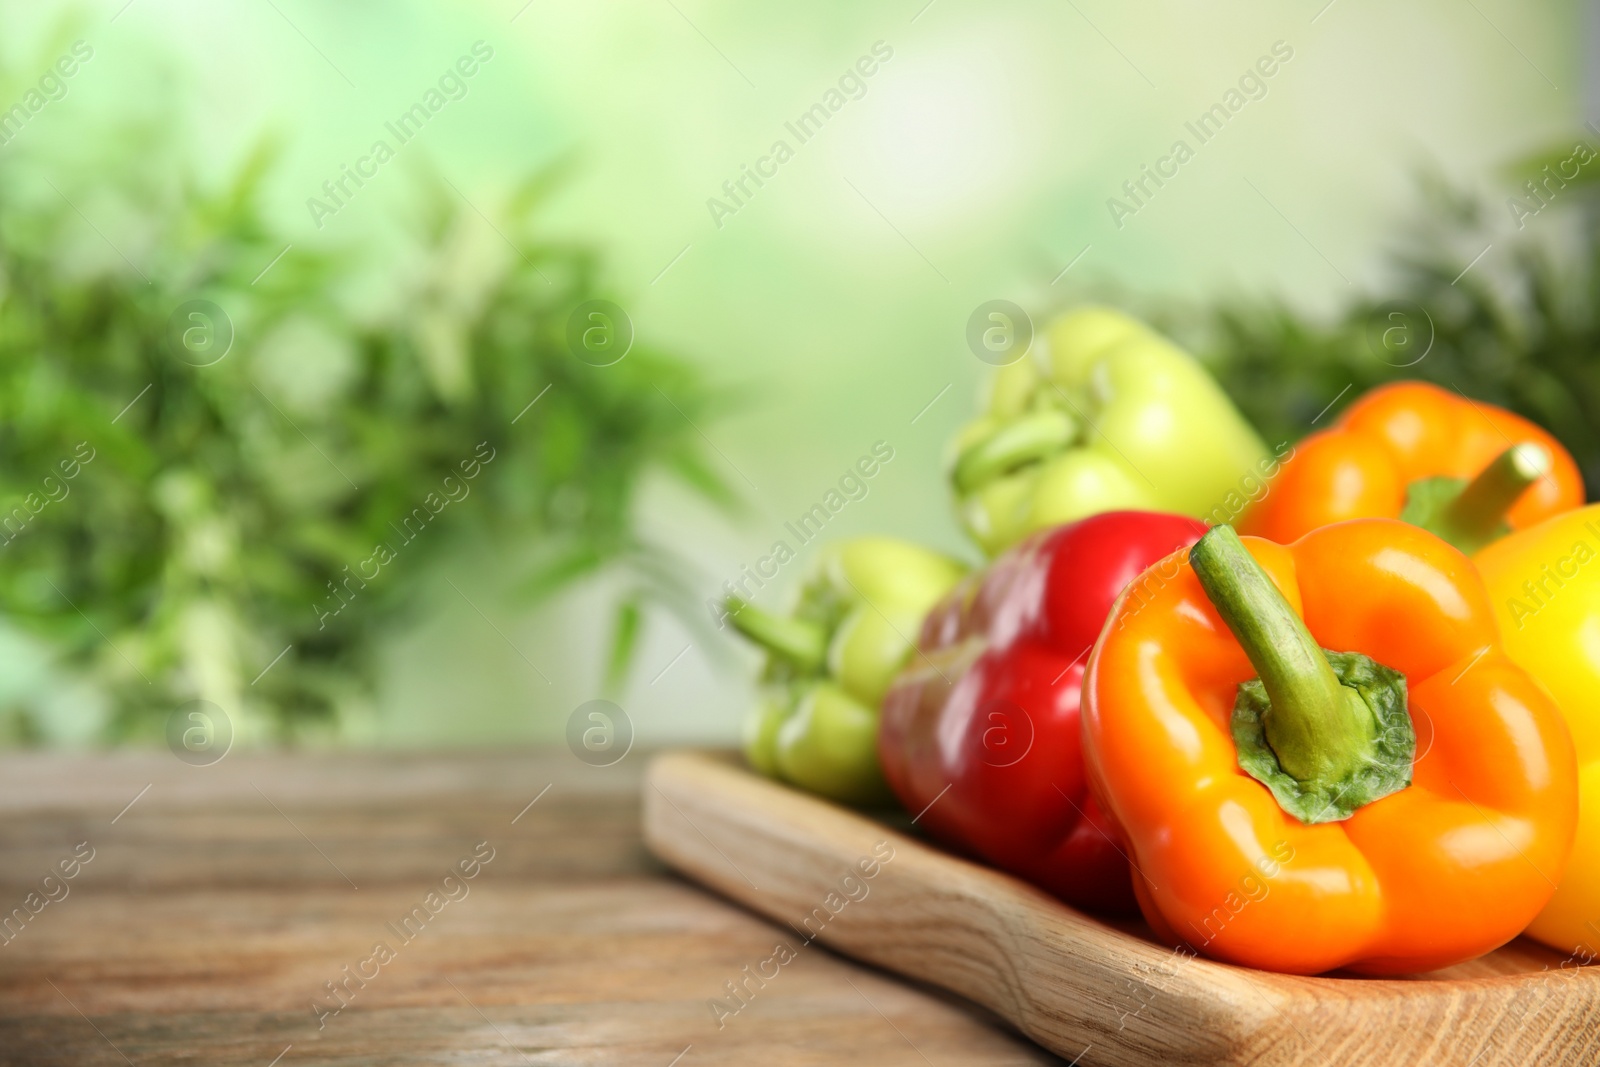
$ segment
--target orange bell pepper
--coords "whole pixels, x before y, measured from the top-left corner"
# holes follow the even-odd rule
[[[1170,559],[1153,569],[1168,582],[1136,581],[1114,609],[1090,659],[1084,686],[1084,751],[1095,796],[1128,843],[1141,909],[1159,936],[1227,962],[1302,975],[1342,968],[1373,975],[1421,973],[1482,955],[1516,936],[1549,900],[1568,860],[1577,818],[1577,771],[1572,740],[1552,698],[1501,650],[1493,607],[1477,570],[1463,554],[1420,528],[1389,520],[1360,520],[1319,528],[1288,547],[1214,527],[1178,563]]]
[[[1300,441],[1263,496],[1240,516],[1239,531],[1287,544],[1319,526],[1359,517],[1396,517],[1427,528],[1469,554],[1511,529],[1520,529],[1584,504],[1584,487],[1575,460],[1546,430],[1515,414],[1423,382],[1403,381],[1371,390],[1350,406],[1334,426]]]

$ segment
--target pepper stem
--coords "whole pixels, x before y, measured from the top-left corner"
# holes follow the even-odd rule
[[[1075,422],[1066,412],[1052,409],[1044,409],[1011,421],[987,437],[970,446],[959,455],[950,477],[958,492],[965,493],[1012,469],[1051,455],[1072,443],[1076,434]]]
[[[1255,667],[1270,704],[1261,717],[1267,741],[1283,772],[1311,791],[1349,778],[1373,759],[1378,722],[1359,692],[1343,684],[1305,625],[1229,525],[1214,526],[1190,550],[1190,561],[1204,591]]]
[[[1493,539],[1504,523],[1506,514],[1528,488],[1550,470],[1551,462],[1549,451],[1538,443],[1525,442],[1507,448],[1461,489],[1460,493],[1443,508],[1437,517],[1435,532],[1452,544],[1474,546],[1463,550],[1469,552]]]
[[[807,672],[820,671],[826,661],[828,636],[823,627],[802,619],[779,616],[763,610],[737,597],[729,597],[723,602],[728,620],[744,635],[768,651],[787,660]]]

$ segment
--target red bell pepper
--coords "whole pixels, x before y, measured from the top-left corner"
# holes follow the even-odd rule
[[[1082,758],[1080,727],[1081,682],[1090,651],[1122,589],[1158,561],[1196,542],[1207,526],[1186,516],[1115,510],[1032,535],[995,561],[985,573],[968,578],[932,609],[923,624],[916,656],[885,697],[879,733],[879,756],[889,785],[920,825],[950,845],[1027,879],[1075,906],[1094,911],[1131,914],[1137,911],[1124,847],[1090,793]],[[1160,582],[1159,567],[1141,580]]]

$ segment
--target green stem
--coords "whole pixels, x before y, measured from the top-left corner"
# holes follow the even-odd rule
[[[1435,523],[1437,533],[1446,540],[1469,552],[1493,539],[1504,523],[1506,514],[1529,487],[1550,470],[1551,456],[1543,446],[1532,442],[1525,442],[1506,449],[1463,488],[1455,498],[1440,511]]]
[[[1376,721],[1358,692],[1342,684],[1321,648],[1260,565],[1251,557],[1230,525],[1212,527],[1191,549],[1190,561],[1205,593],[1256,669],[1271,705],[1262,720],[1268,742],[1283,771],[1303,785],[1319,785],[1344,780],[1374,758]]]
[[[957,491],[965,493],[1012,469],[1054,454],[1072,443],[1076,435],[1076,427],[1071,417],[1063,411],[1046,409],[1022,417],[1006,424],[989,436],[968,447],[957,459],[951,477]]]
[[[738,630],[757,644],[808,672],[820,671],[826,662],[828,636],[822,626],[804,620],[772,614],[736,597],[728,597],[725,602],[728,618]]]

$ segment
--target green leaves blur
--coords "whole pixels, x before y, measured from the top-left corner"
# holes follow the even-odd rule
[[[1242,299],[1165,316],[1176,333],[1193,338],[1226,388],[1270,443],[1296,439],[1328,424],[1342,405],[1372,386],[1403,378],[1420,378],[1515,411],[1547,427],[1578,459],[1591,500],[1600,494],[1600,189],[1592,179],[1557,191],[1549,206],[1517,231],[1503,203],[1468,196],[1435,176],[1422,180],[1419,211],[1400,231],[1390,256],[1391,283],[1377,296],[1360,300],[1330,319],[1303,314],[1281,303]],[[1421,345],[1431,324],[1432,344],[1414,364],[1382,349],[1372,338],[1401,321]],[[1343,393],[1343,398],[1316,426],[1311,422]],[[1539,160],[1571,155],[1570,145]]]
[[[266,143],[221,188],[202,188],[161,161],[159,130],[127,126],[64,157],[8,145],[0,160],[0,607],[9,622],[56,646],[112,700],[111,736],[151,734],[183,700],[206,698],[236,717],[245,732],[289,737],[332,721],[341,703],[370,689],[378,638],[416,608],[419,581],[430,559],[467,544],[505,560],[507,584],[540,598],[607,569],[623,572],[610,676],[624,673],[648,604],[664,604],[698,621],[690,567],[642,532],[635,509],[642,481],[654,474],[675,478],[713,506],[730,507],[736,496],[707,463],[694,425],[713,418],[719,400],[690,368],[638,342],[621,363],[597,369],[566,351],[566,317],[578,303],[605,294],[602,265],[590,249],[543,240],[532,223],[551,177],[535,174],[484,217],[442,178],[418,181],[410,248],[376,297],[352,298],[343,283],[366,264],[352,252],[308,247],[277,233],[258,205],[275,153]],[[192,299],[221,307],[236,335],[227,357],[202,367],[169,344],[169,316]],[[79,444],[94,457],[65,477]]]

